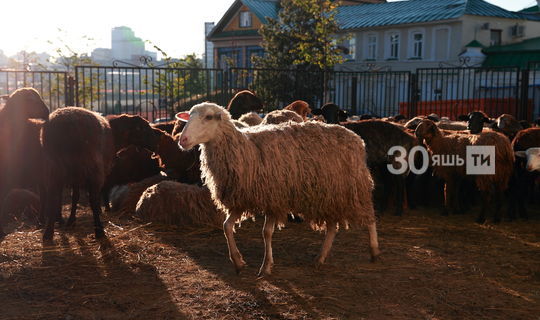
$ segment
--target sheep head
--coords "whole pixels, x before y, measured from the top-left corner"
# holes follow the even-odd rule
[[[20,88],[13,92],[8,98],[3,110],[9,119],[16,120],[24,120],[33,118],[37,119],[48,120],[50,111],[47,106],[36,89],[32,88]]]
[[[470,132],[472,134],[478,134],[482,132],[484,125],[484,123],[490,123],[489,119],[485,113],[480,111],[476,111],[469,113],[467,121],[467,128]]]
[[[155,151],[160,136],[156,134],[148,121],[141,117],[136,115],[128,115],[124,114],[117,116],[108,116],[107,118],[111,127],[114,137],[116,150],[119,150],[132,144]]]
[[[525,158],[526,160],[526,169],[531,172],[535,171],[539,171],[540,173],[540,147],[532,147],[534,148],[530,148],[525,151],[516,151],[515,153],[516,157]]]
[[[416,128],[415,133],[416,137],[420,139],[431,140],[432,138],[441,134],[438,128],[434,122],[428,119],[423,119],[418,125]]]
[[[189,150],[195,146],[195,145],[207,143],[214,140],[220,133],[220,125],[225,122],[229,122],[231,127],[233,126],[230,115],[227,110],[213,103],[206,102],[193,106],[189,112],[189,119],[180,136],[179,144],[182,149]],[[181,113],[176,116],[178,120],[186,120],[186,113]]]

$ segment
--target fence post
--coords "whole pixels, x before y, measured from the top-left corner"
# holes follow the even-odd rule
[[[353,76],[351,80],[351,105],[353,114],[356,115],[358,114],[357,98],[357,94],[358,88],[357,89],[358,84],[358,80],[357,76]]]
[[[520,95],[518,101],[518,108],[517,113],[518,119],[530,121],[528,113],[529,89],[529,69],[525,69],[521,71],[521,85],[517,87],[520,88]]]
[[[69,75],[67,77],[67,87],[65,91],[66,93],[66,106],[75,106],[75,86],[76,82],[73,76]]]
[[[418,74],[416,73],[412,73],[410,74],[409,87],[409,92],[410,96],[409,103],[409,107],[407,111],[408,114],[406,115],[409,119],[414,117],[417,116],[417,109],[419,98],[418,78]]]

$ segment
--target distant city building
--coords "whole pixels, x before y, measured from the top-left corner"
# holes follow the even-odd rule
[[[209,41],[206,37],[211,32],[214,27],[214,22],[205,22],[205,46],[204,63],[204,67],[207,68],[212,68],[214,65],[214,47],[213,42]]]
[[[153,61],[157,61],[157,53],[145,50],[145,44],[143,40],[135,35],[131,28],[124,26],[112,28],[111,35],[111,48],[98,48],[93,50],[91,55],[92,59],[98,63],[103,64],[109,63],[115,60],[118,60],[134,64],[140,64],[140,56],[149,56]]]

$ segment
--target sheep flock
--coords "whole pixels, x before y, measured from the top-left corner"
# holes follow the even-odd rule
[[[529,218],[528,202],[539,194],[540,150],[540,126],[519,120],[508,114],[491,117],[480,109],[456,120],[441,118],[434,114],[407,119],[401,115],[379,119],[366,115],[352,116],[330,101],[319,109],[302,100],[288,102],[266,114],[261,114],[264,104],[253,91],[244,90],[237,93],[225,108],[209,101],[196,105],[165,125],[152,124],[138,115],[103,115],[78,107],[66,107],[51,111],[34,88],[22,88],[11,93],[0,112],[0,239],[5,238],[10,221],[19,219],[43,229],[43,241],[53,241],[56,226],[71,228],[75,225],[81,190],[85,190],[93,215],[95,239],[106,238],[107,233],[100,217],[103,209],[126,219],[135,219],[154,224],[175,225],[180,231],[184,227],[221,229],[224,233],[229,257],[237,273],[242,271],[246,263],[234,236],[236,226],[245,219],[263,218],[264,255],[258,276],[270,276],[274,263],[272,240],[275,229],[285,227],[291,217],[296,217],[312,229],[326,234],[315,263],[322,265],[327,259],[339,229],[367,228],[370,261],[376,261],[380,254],[377,228],[389,206],[402,219],[407,219],[407,211],[420,206],[434,206],[428,199],[440,199],[434,205],[443,215],[467,213],[475,204],[480,207],[476,222],[484,225],[490,217],[493,223]],[[490,164],[495,168],[493,173],[470,173],[469,162],[474,147],[493,151]],[[65,222],[61,211],[67,189],[71,205],[69,218]]]

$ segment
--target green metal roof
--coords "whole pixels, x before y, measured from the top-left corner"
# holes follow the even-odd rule
[[[343,6],[338,8],[337,19],[342,29],[352,29],[383,26],[427,22],[433,21],[455,19],[467,15],[487,16],[514,19],[528,19],[530,16],[509,11],[486,2],[482,0],[410,0],[373,4],[369,4],[349,6]]]
[[[484,48],[484,46],[479,42],[480,41],[474,40],[465,45],[466,49],[467,47],[474,48]]]
[[[487,56],[483,64],[484,67],[501,66],[518,66],[522,68],[527,68],[530,61],[540,61],[540,37],[537,37],[514,44],[499,46],[495,46],[484,49],[483,51]]]
[[[521,10],[518,12],[528,13],[532,13],[539,12],[540,10],[538,5],[535,5]]]
[[[410,0],[371,4],[363,4],[342,6],[338,7],[336,17],[341,29],[345,30],[405,24],[420,23],[434,21],[456,19],[466,15],[486,16],[512,19],[533,20],[540,20],[540,16],[525,13],[509,11],[482,0]],[[234,8],[238,8],[240,4],[246,5],[263,23],[267,23],[267,18],[278,18],[278,13],[280,9],[278,0],[236,0],[221,20],[212,31],[209,37],[217,36],[224,25],[224,22],[229,20],[231,15],[235,12]]]
[[[266,17],[277,18],[279,9],[279,1],[275,0],[242,0],[242,3],[247,6],[250,10],[252,12],[256,15],[263,24],[267,23]]]

